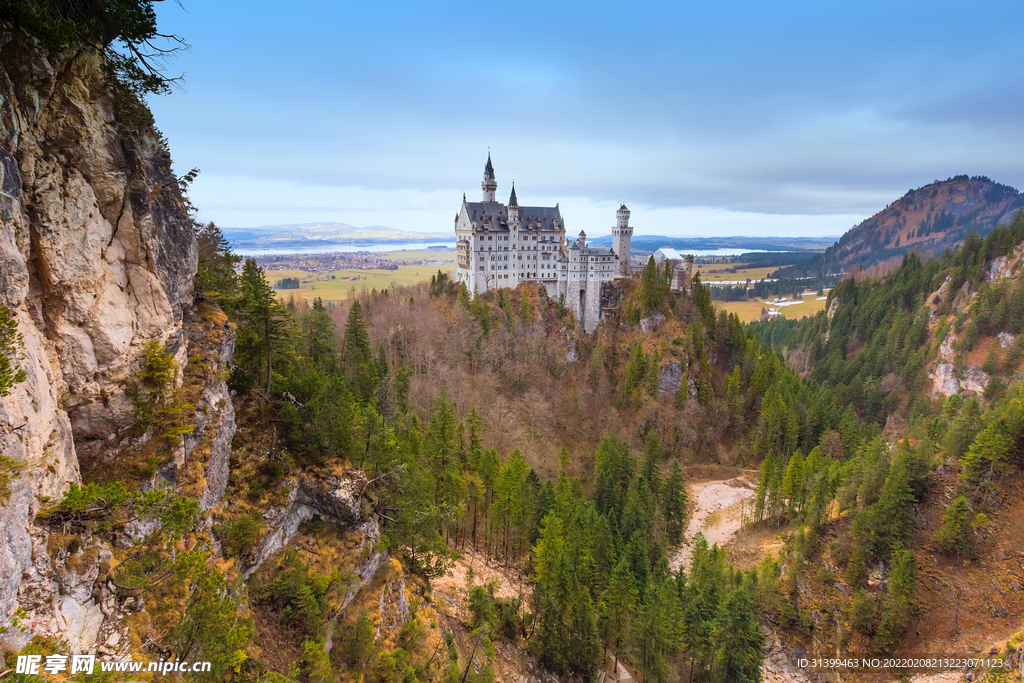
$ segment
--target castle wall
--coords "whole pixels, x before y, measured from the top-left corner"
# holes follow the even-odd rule
[[[596,330],[600,321],[601,308],[600,304],[601,300],[601,282],[597,280],[589,280],[586,289],[586,295],[583,302],[583,313],[579,320],[581,321],[584,331],[589,334]]]

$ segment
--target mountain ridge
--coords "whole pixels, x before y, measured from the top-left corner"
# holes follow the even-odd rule
[[[984,236],[997,225],[1009,223],[1016,211],[1024,208],[1024,196],[1015,188],[998,183],[985,176],[958,175],[943,181],[936,181],[912,190],[847,232],[820,256],[779,271],[776,276],[791,277],[822,275],[835,275],[856,268],[865,269],[887,261],[896,261],[910,251],[934,256],[958,244],[972,231]]]

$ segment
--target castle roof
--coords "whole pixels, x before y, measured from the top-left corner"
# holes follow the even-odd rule
[[[566,245],[566,250],[580,250],[580,256],[614,256],[618,258],[614,253],[612,249],[603,247],[593,247],[589,246],[580,248],[579,240],[567,240]]]
[[[507,230],[507,207],[499,202],[466,202],[464,206],[470,220],[478,222],[478,227],[485,227],[491,230]],[[555,230],[555,220],[559,222],[559,227],[564,227],[558,206],[554,207],[519,207],[518,212],[522,229],[536,229],[538,222],[541,230]]]
[[[619,210],[617,211],[628,211],[628,209],[625,204],[621,204]]]
[[[494,179],[495,177],[494,170],[491,159],[490,153],[488,153],[488,158],[485,166],[484,173],[485,178]]]
[[[508,207],[518,208],[518,203],[516,194],[515,190],[514,181],[512,187],[510,198],[508,203]]]

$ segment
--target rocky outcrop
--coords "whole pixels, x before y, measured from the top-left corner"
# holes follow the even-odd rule
[[[79,456],[99,454],[116,434],[132,423],[131,403],[124,393],[146,343],[155,338],[175,353],[182,367],[187,361],[183,324],[192,304],[192,285],[197,259],[194,235],[165,142],[152,127],[123,124],[119,104],[106,85],[98,54],[82,49],[51,58],[9,37],[0,37],[0,304],[14,312],[25,344],[19,361],[28,378],[0,400],[0,453],[14,461],[9,496],[0,502],[0,627],[8,627],[0,645],[16,649],[35,633],[68,638],[75,651],[94,651],[108,640],[120,641],[111,629],[112,610],[100,568],[111,550],[101,543],[86,548],[60,549],[51,532],[33,524],[41,507],[80,480]],[[26,610],[28,617],[12,618],[18,606]]]
[[[950,332],[939,346],[939,358],[928,374],[933,384],[933,396],[949,396],[966,392],[973,392],[977,394],[983,394],[991,378],[987,373],[974,365],[961,370],[957,367],[955,345],[958,339],[954,332]]]
[[[326,522],[348,528],[364,527],[368,524],[375,527],[377,521],[367,515],[363,506],[362,491],[366,483],[365,475],[361,471],[351,470],[341,474],[320,478],[309,477],[288,482],[289,494],[284,504],[264,512],[263,519],[267,529],[256,552],[241,567],[243,575],[247,577],[257,570],[264,561],[291,541],[302,523],[317,517]],[[367,534],[373,530],[366,527]]]
[[[976,367],[968,367],[962,372],[958,371],[954,364],[947,362],[939,362],[930,373],[933,384],[933,394],[947,396],[969,392],[983,394],[991,378],[987,373]]]
[[[659,378],[659,391],[674,394],[678,391],[684,372],[679,362],[674,361],[669,364],[661,368]]]
[[[665,320],[665,316],[659,311],[654,311],[648,316],[641,319],[639,324],[642,332],[645,334],[652,334]]]

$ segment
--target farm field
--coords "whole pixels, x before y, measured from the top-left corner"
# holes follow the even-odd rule
[[[750,301],[736,301],[730,302],[714,301],[715,306],[730,313],[736,313],[742,322],[750,322],[760,319],[761,309],[771,307],[761,300],[752,300]],[[815,293],[810,293],[805,296],[802,303],[778,307],[781,315],[785,317],[797,319],[812,315],[825,308],[826,301],[823,297],[820,301]]]
[[[748,279],[754,281],[766,278],[768,274],[777,269],[776,267],[746,268],[744,264],[709,264],[699,265],[695,264],[695,269],[699,270],[703,282],[719,281],[744,281]],[[729,267],[735,267],[736,272],[725,272]],[[716,270],[721,272],[708,272]]]
[[[452,251],[415,250],[388,253],[392,258],[409,259],[421,259],[434,258],[448,261],[440,265],[400,265],[397,270],[378,270],[344,269],[317,276],[310,272],[298,270],[266,270],[265,274],[268,282],[272,286],[282,278],[298,278],[302,282],[299,289],[289,289],[275,290],[281,299],[286,300],[294,296],[310,301],[318,296],[325,301],[336,301],[348,299],[353,290],[357,293],[363,289],[381,289],[389,287],[393,283],[399,285],[409,285],[428,280],[440,270],[453,275],[455,267]]]

